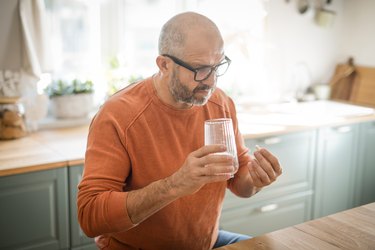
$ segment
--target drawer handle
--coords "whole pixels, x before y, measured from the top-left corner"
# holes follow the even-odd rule
[[[262,207],[261,207],[257,210],[260,210],[258,211],[262,213],[269,212],[276,210],[278,207],[278,205],[276,204],[268,204],[270,205],[266,205]]]
[[[351,127],[347,126],[341,126],[343,127],[339,127],[336,129],[338,133],[347,133],[351,131]]]
[[[277,137],[271,137],[273,138],[268,138],[264,140],[264,144],[268,145],[277,144],[281,142],[281,138]]]

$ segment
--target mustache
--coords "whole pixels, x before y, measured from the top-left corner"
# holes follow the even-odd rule
[[[198,91],[205,90],[209,90],[213,89],[209,86],[205,84],[199,84],[193,91],[194,93]]]

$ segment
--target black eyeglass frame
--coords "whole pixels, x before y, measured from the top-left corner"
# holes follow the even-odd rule
[[[178,58],[168,54],[163,54],[161,55],[169,58],[175,63],[193,72],[194,72],[194,80],[198,82],[201,81],[203,81],[207,79],[211,76],[212,72],[217,72],[218,67],[227,63],[228,65],[226,70],[221,74],[215,76],[218,77],[224,75],[229,67],[231,63],[231,61],[226,55],[222,62],[216,65],[212,66],[204,66],[197,68],[192,67],[192,66]],[[197,79],[197,74],[200,69],[204,69],[205,68],[210,68],[210,71],[207,76],[202,79]]]

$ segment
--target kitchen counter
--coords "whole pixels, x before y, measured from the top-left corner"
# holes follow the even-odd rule
[[[5,141],[0,141],[0,176],[4,176],[16,174],[63,167],[81,164],[84,162],[84,155],[86,147],[86,141],[88,129],[88,126],[79,126],[81,127],[48,130],[38,131],[20,139]]]
[[[313,101],[315,102],[274,104],[258,106],[243,106],[239,108],[238,117],[240,129],[245,139],[251,139],[263,137],[272,136],[327,126],[341,126],[355,123],[375,120],[375,109],[368,107],[364,107],[342,102],[324,101]]]
[[[238,116],[240,129],[245,139],[257,138],[284,134],[296,131],[300,131],[323,126],[335,126],[375,120],[375,114],[373,109],[351,105],[341,104],[330,102],[315,102],[306,104],[283,104],[249,108],[245,113],[243,107]],[[20,139],[7,141],[0,141],[0,176],[10,175],[42,170],[83,164],[88,130],[88,125],[73,128],[69,128],[38,131]]]

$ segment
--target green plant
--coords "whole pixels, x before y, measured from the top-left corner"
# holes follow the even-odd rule
[[[45,90],[48,96],[52,97],[56,96],[71,95],[85,93],[93,93],[94,89],[92,81],[88,80],[86,81],[82,81],[78,79],[75,79],[70,82],[68,82],[60,79],[53,81],[50,85],[49,84]]]
[[[109,97],[121,89],[132,83],[142,80],[144,78],[141,76],[132,75],[128,77],[121,76],[119,77],[112,77],[112,78],[108,80],[108,88],[107,93]]]

